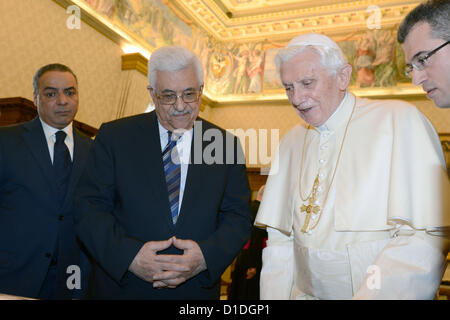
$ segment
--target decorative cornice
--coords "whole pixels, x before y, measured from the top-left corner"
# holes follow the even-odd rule
[[[81,0],[52,0],[56,3],[66,9],[71,5],[77,5],[81,10],[81,20],[108,38],[122,47],[126,45],[136,45],[149,53],[155,50],[148,43],[139,38],[131,32],[127,32],[126,28],[123,28],[123,26],[117,25],[106,18],[96,13],[88,4]]]
[[[128,53],[130,54],[126,54],[122,55],[122,70],[136,70],[146,76],[147,76],[148,70],[148,61],[144,56],[139,53]]]
[[[406,13],[416,6],[420,1],[399,0],[361,1],[340,1],[330,4],[325,1],[284,1],[282,6],[271,6],[279,11],[270,11],[264,6],[257,7],[253,5],[252,10],[243,11],[238,15],[231,14],[224,11],[223,6],[219,6],[214,0],[166,0],[185,16],[191,17],[200,27],[220,41],[259,41],[269,38],[273,40],[285,40],[299,34],[313,31],[325,33],[331,35],[341,34],[353,30],[367,29],[367,21],[373,15],[373,11],[367,10],[375,5],[380,14],[380,27],[387,28],[400,23]]]

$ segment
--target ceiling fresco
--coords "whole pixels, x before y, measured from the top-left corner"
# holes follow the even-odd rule
[[[294,35],[308,31],[323,32],[330,34],[338,34],[353,28],[363,28],[367,25],[367,21],[379,18],[383,26],[392,26],[398,23],[404,15],[420,2],[418,1],[393,0],[387,1],[349,1],[337,0],[333,1],[315,0],[229,0],[167,0],[163,2],[181,17],[194,22],[221,41],[247,41],[268,38],[281,41]]]
[[[123,33],[150,52],[163,45],[178,44],[188,47],[200,57],[205,71],[205,92],[212,102],[217,101],[223,104],[237,102],[286,100],[277,74],[273,59],[277,51],[296,35],[309,32],[323,33],[333,38],[342,49],[353,69],[351,85],[356,91],[362,90],[364,96],[377,96],[395,93],[400,94],[416,93],[403,73],[404,61],[403,51],[396,41],[396,30],[404,15],[417,5],[420,1],[385,1],[259,0],[65,0],[56,2],[74,3],[92,11],[108,26]]]

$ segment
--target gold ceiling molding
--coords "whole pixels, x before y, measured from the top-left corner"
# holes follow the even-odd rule
[[[122,47],[129,45],[134,45],[141,48],[145,51],[145,55],[149,55],[154,49],[149,44],[138,37],[133,33],[128,31],[122,27],[117,25],[113,22],[95,12],[87,3],[82,0],[52,0],[65,9],[69,8],[71,5],[75,5],[81,9],[81,20],[83,21],[108,38]]]
[[[136,70],[141,73],[147,77],[148,67],[148,61],[144,56],[139,53],[129,53],[131,54],[126,54],[122,55],[122,70]]]
[[[392,27],[400,23],[406,13],[413,9],[420,1],[393,0],[369,1],[325,1],[255,0],[244,3],[234,1],[216,0],[166,0],[173,8],[177,8],[178,15],[184,19],[188,17],[194,21],[207,32],[220,41],[259,41],[268,38],[275,40],[287,40],[298,34],[314,31],[331,35],[341,34],[353,30],[367,29],[367,20],[375,13],[367,9],[371,6],[377,6],[381,15],[380,24],[382,28]],[[225,8],[234,4],[235,13],[231,13]]]
[[[321,6],[330,6],[330,0],[250,0],[246,1],[224,0],[214,0],[221,3],[219,4],[227,15],[229,17],[235,18],[252,16],[262,14],[266,14],[274,12],[278,12],[316,7]],[[336,0],[331,4],[345,3],[349,1],[343,0]]]
[[[202,100],[205,103],[212,107],[225,107],[248,106],[260,106],[264,105],[275,106],[282,106],[291,105],[284,91],[271,94],[249,95],[235,95],[217,96],[210,94]],[[348,88],[355,95],[362,98],[379,99],[397,99],[408,100],[420,98],[426,98],[426,95],[420,87],[414,87],[408,85],[404,86],[398,86],[390,88]]]

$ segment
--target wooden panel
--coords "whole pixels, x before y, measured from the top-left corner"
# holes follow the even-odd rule
[[[249,181],[251,191],[258,191],[262,185],[266,184],[267,179],[268,175],[264,174],[261,174],[261,168],[257,168],[253,167],[251,168],[247,168],[247,173]]]

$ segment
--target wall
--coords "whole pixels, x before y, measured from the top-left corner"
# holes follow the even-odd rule
[[[80,29],[69,30],[66,26],[66,22],[69,16],[62,7],[50,0],[0,0],[0,20],[2,24],[0,31],[0,42],[2,46],[0,53],[0,97],[9,97],[20,96],[33,100],[32,78],[35,72],[43,65],[56,62],[68,65],[77,75],[79,83],[80,106],[76,119],[98,128],[101,123],[116,118],[121,81],[121,60],[122,52],[120,46],[107,38],[83,22]],[[144,83],[142,90],[146,90],[146,78],[142,76]],[[142,111],[146,108],[148,102],[143,100]]]
[[[405,100],[415,105],[431,122],[436,129],[437,133],[450,133],[450,109],[446,109],[438,108],[434,105],[433,101],[423,97],[424,98],[406,99]]]
[[[286,104],[282,105],[241,106],[219,107],[212,108],[210,121],[226,129],[231,129],[236,131],[236,129],[242,129],[247,135],[247,139],[240,138],[246,156],[247,166],[252,167],[269,166],[267,157],[271,157],[275,151],[278,142],[286,132],[297,124],[302,123],[301,119],[290,105]],[[254,145],[250,146],[251,142],[249,136],[254,132],[257,137],[257,151],[254,147]],[[265,135],[267,141],[263,140],[260,135]],[[265,130],[260,132],[260,128]]]

